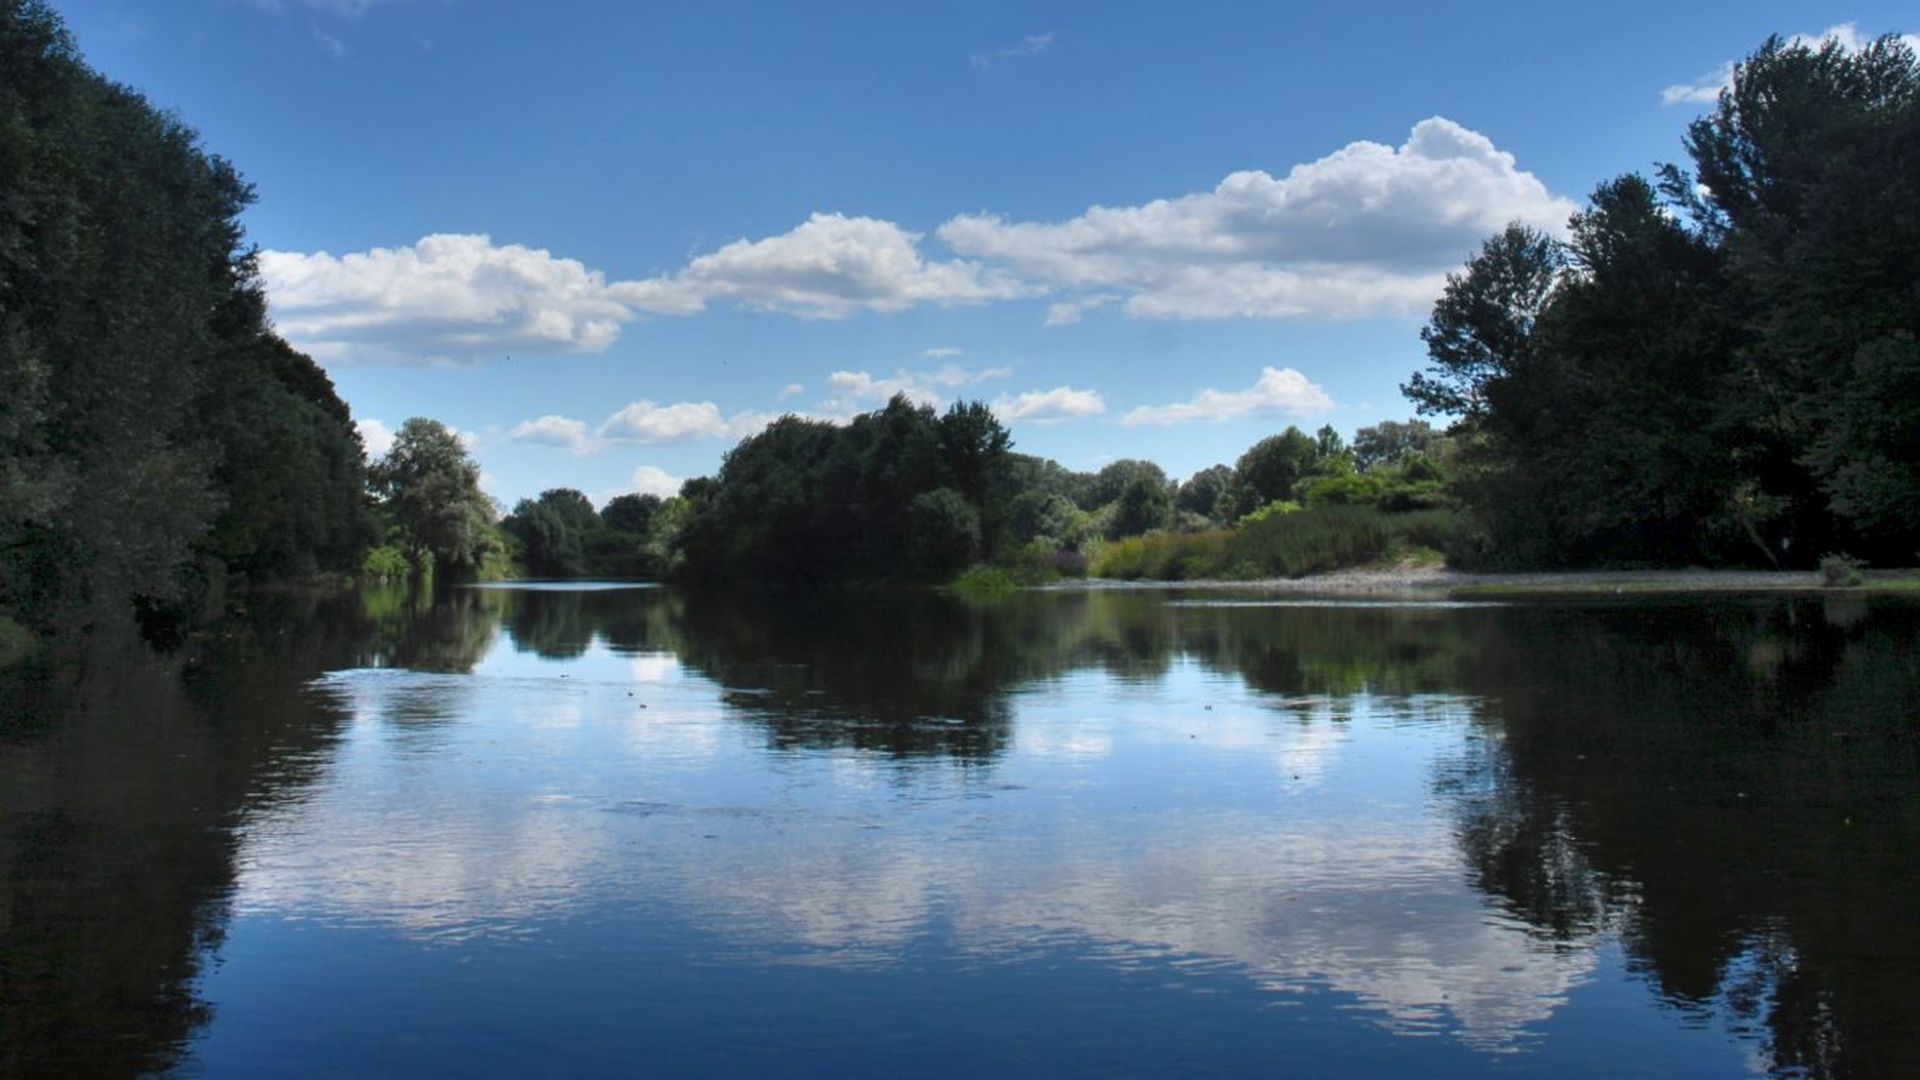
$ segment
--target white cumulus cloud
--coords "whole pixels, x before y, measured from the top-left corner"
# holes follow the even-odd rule
[[[557,415],[544,415],[535,420],[522,422],[509,431],[511,440],[559,447],[578,453],[591,452],[596,446],[585,421]]]
[[[739,438],[758,431],[777,417],[756,411],[742,411],[726,417],[714,402],[685,402],[663,405],[644,399],[629,404],[605,420],[597,430],[598,438],[610,441],[650,445],[706,439]]]
[[[651,494],[665,499],[677,494],[684,479],[672,476],[658,467],[649,465],[641,465],[634,469],[628,484],[628,491],[635,494]]]
[[[355,426],[361,438],[369,460],[384,457],[391,448],[396,434],[377,418],[363,418],[355,422]]]
[[[1126,426],[1163,426],[1199,422],[1214,423],[1253,417],[1277,415],[1299,418],[1330,411],[1335,404],[1322,388],[1295,369],[1266,366],[1253,387],[1240,391],[1203,390],[1187,402],[1156,406],[1142,406],[1129,411],[1120,421]]]
[[[993,411],[1001,420],[1039,423],[1054,423],[1103,415],[1106,411],[1105,401],[1097,391],[1077,389],[1064,385],[1049,390],[1024,392],[1016,396],[1001,395],[993,404]]]
[[[899,312],[923,303],[953,305],[1016,298],[1029,290],[1016,279],[965,260],[930,261],[919,252],[919,235],[888,221],[860,216],[818,213],[787,233],[758,240],[741,239],[695,259],[674,275],[614,286],[613,295],[644,310],[670,314],[698,313],[715,301],[729,301],[754,309],[786,313],[804,318],[839,319],[861,311]]]
[[[276,327],[288,340],[325,362],[454,363],[499,357],[517,350],[532,352],[596,352],[610,346],[634,314],[629,306],[611,297],[603,276],[577,261],[519,245],[495,245],[487,235],[435,234],[406,247],[380,248],[336,257],[328,253],[260,252],[259,264]]]
[[[881,407],[896,394],[903,394],[914,403],[938,408],[946,404],[946,392],[1009,376],[1011,368],[1001,367],[971,370],[949,363],[934,371],[897,370],[892,377],[876,377],[865,371],[835,371],[826,378],[826,397],[819,403],[818,410],[824,418],[844,420],[856,413]]]
[[[1487,237],[1515,219],[1552,232],[1562,231],[1576,204],[1556,196],[1483,135],[1436,116],[1418,123],[1399,148],[1360,140],[1278,177],[1257,170],[1232,173],[1211,190],[1135,206],[1097,207],[1063,223],[1013,222],[992,214],[958,215],[939,227],[938,234],[955,252],[1008,268],[1038,286],[1091,293],[1056,304],[1049,314],[1054,323],[1070,322],[1112,292],[1122,293],[1130,316],[1185,319],[1322,317],[1335,318],[1418,314],[1438,295],[1446,274]]]

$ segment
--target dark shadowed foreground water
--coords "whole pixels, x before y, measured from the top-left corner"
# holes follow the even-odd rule
[[[935,595],[693,597],[652,589],[495,590],[271,606],[197,651],[153,662],[132,651],[3,677],[0,699],[0,1073],[97,1075],[172,1069],[190,1075],[1387,1075],[1909,1075],[1920,1058],[1920,606],[1847,597],[1498,606],[1229,601],[1145,592],[1045,593],[974,605]]]

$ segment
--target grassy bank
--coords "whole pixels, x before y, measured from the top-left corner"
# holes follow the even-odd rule
[[[1093,576],[1126,580],[1245,580],[1300,576],[1391,560],[1421,550],[1449,551],[1456,543],[1461,526],[1452,512],[1437,510],[1393,514],[1362,507],[1322,507],[1268,517],[1231,530],[1176,534],[1164,532],[1109,543],[1095,556],[1089,569]]]

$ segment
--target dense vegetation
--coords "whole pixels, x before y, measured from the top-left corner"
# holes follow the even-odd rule
[[[1403,388],[1422,414],[1452,421],[1444,432],[1421,419],[1362,428],[1349,447],[1330,426],[1311,434],[1290,427],[1178,483],[1151,462],[1125,459],[1088,474],[1020,453],[986,405],[963,402],[941,413],[901,398],[841,425],[789,415],[738,445],[713,477],[689,481],[675,497],[620,495],[598,511],[581,491],[552,488],[500,519],[458,434],[431,419],[408,420],[385,458],[368,465],[348,412],[322,369],[274,335],[239,218],[252,190],[178,121],[85,67],[55,16],[39,0],[0,0],[0,637],[139,614],[151,627],[177,624],[217,605],[233,584],[356,571],[372,577],[600,576],[773,581],[944,581],[981,564],[1013,582],[1084,573],[1167,579],[1291,575],[1436,549],[1472,565],[1722,563],[1810,566],[1824,556],[1904,563],[1920,552],[1920,106],[1920,62],[1892,37],[1860,51],[1771,41],[1739,67],[1716,109],[1688,130],[1690,164],[1604,182],[1561,240],[1516,225],[1492,238],[1448,284],[1422,334],[1432,363]]]
[[[1454,489],[1485,530],[1474,556],[1489,562],[1536,565],[1718,562],[1809,566],[1824,553],[1843,550],[1876,561],[1910,561],[1920,549],[1920,198],[1920,63],[1891,36],[1860,50],[1771,40],[1736,69],[1715,110],[1691,124],[1685,143],[1692,170],[1664,165],[1653,180],[1632,173],[1601,184],[1563,243],[1516,225],[1493,239],[1449,283],[1423,335],[1433,364],[1402,388],[1424,414],[1455,416],[1462,468]]]
[[[139,610],[151,621],[166,621],[217,598],[230,577],[273,578],[355,566],[375,527],[366,504],[363,452],[346,408],[320,368],[270,333],[252,256],[237,220],[252,192],[228,163],[203,152],[183,124],[85,67],[53,13],[34,0],[0,0],[0,613],[44,629]]]

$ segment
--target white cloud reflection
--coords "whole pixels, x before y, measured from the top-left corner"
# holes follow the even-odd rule
[[[426,941],[521,933],[587,908],[665,905],[756,957],[813,963],[885,966],[938,925],[964,955],[1017,960],[1068,951],[1124,964],[1165,961],[1236,972],[1272,994],[1348,993],[1385,1029],[1406,1035],[1445,1032],[1479,1050],[1512,1050],[1597,969],[1597,938],[1547,944],[1468,885],[1449,819],[1430,806],[1431,757],[1447,739],[1400,737],[1413,712],[1431,730],[1462,731],[1468,711],[1457,699],[1275,699],[1250,693],[1182,661],[1135,706],[1107,719],[1090,709],[1119,700],[1111,677],[1082,672],[1016,697],[1021,709],[1006,756],[987,774],[846,749],[779,753],[668,653],[616,655],[598,643],[570,664],[482,663],[458,715],[398,755],[391,736],[446,676],[354,672],[327,685],[355,715],[328,779],[309,797],[270,809],[247,831],[237,909],[374,923]],[[1383,748],[1411,745],[1416,760],[1385,760]],[[1202,679],[1217,708],[1197,705]]]

